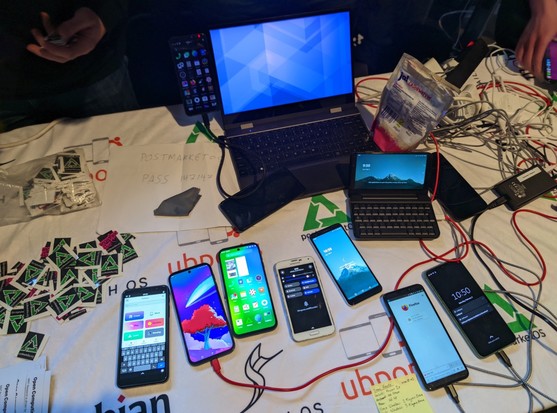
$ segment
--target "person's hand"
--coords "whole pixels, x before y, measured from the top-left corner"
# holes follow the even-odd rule
[[[72,18],[61,23],[58,27],[54,27],[47,13],[41,13],[41,19],[47,36],[55,34],[59,35],[62,45],[54,44],[50,42],[46,39],[43,31],[35,28],[30,31],[38,44],[28,44],[26,48],[29,52],[45,59],[60,63],[65,63],[79,57],[87,54],[93,50],[106,33],[106,29],[103,23],[96,13],[88,8],[84,7],[77,10]]]
[[[545,52],[551,40],[557,36],[557,0],[530,0],[531,17],[524,30],[517,44],[515,52],[518,61],[521,67],[531,72],[538,79],[543,79],[543,71],[542,64]]]

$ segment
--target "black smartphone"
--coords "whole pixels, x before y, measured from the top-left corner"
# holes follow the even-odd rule
[[[405,348],[415,367],[417,373],[426,389],[433,390],[443,387],[468,377],[469,372],[440,319],[422,285],[414,284],[382,295],[382,301],[389,315],[393,320],[400,337],[405,344]]]
[[[553,83],[557,82],[557,40],[553,39],[549,44],[546,50],[543,61],[543,72],[545,80],[549,82]]]
[[[244,231],[281,208],[301,195],[306,189],[289,170],[283,168],[265,176],[263,180],[245,188],[236,194],[222,201],[219,205],[220,210],[232,225],[239,232]]]
[[[346,302],[350,305],[356,304],[382,291],[382,287],[377,279],[344,229],[341,224],[335,224],[311,234],[310,239],[343,296]]]
[[[210,51],[208,38],[205,33],[201,32],[169,38],[169,44],[172,56],[172,61],[180,88],[180,92],[184,106],[187,115],[195,115],[214,111],[218,109],[218,92],[214,68]]]
[[[442,154],[439,154],[439,176],[436,195],[436,198],[442,206],[446,213],[454,220],[459,222],[485,211],[487,204],[484,200],[466,180]],[[435,186],[437,165],[437,153],[429,153],[429,160],[430,166],[428,169],[428,189],[432,192]]]
[[[452,262],[439,265],[425,272],[424,277],[444,306],[447,312],[468,342],[472,349],[478,357],[486,357],[515,342],[515,335],[488,299],[486,295],[467,269],[461,262]]]
[[[232,352],[235,346],[223,304],[216,285],[215,278],[210,265],[203,263],[172,273],[169,277],[169,283],[178,320],[178,324],[183,340],[188,361],[191,365],[198,365]]]
[[[335,328],[318,275],[313,258],[307,256],[280,261],[275,264],[275,270],[284,306],[286,311],[292,338],[298,342],[330,335],[334,333]]]
[[[260,251],[258,246],[255,242],[219,250],[218,257],[233,333],[238,337],[246,336],[273,330],[278,325],[272,299]]]
[[[122,294],[121,303],[119,345],[117,369],[117,387],[125,388],[165,382],[169,378],[168,343],[169,292],[167,285],[159,285],[125,290]]]

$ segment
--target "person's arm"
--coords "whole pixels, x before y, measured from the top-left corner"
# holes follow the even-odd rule
[[[43,31],[35,28],[30,31],[38,44],[27,44],[27,50],[32,53],[45,59],[60,63],[65,63],[76,58],[87,54],[93,50],[106,33],[106,28],[102,21],[97,14],[90,9],[84,7],[77,10],[73,17],[61,23],[58,27],[54,27],[47,13],[41,13],[41,19],[47,35],[58,34],[65,45],[58,45],[47,41]]]
[[[64,63],[85,55],[94,50],[100,41],[106,36],[127,17],[128,0],[76,0],[77,8],[73,16],[56,27],[52,24],[49,15],[41,12],[41,19],[45,30],[32,29],[32,34],[37,43],[28,45],[27,50],[40,57],[59,63]],[[45,31],[47,35],[57,33],[65,45],[52,44],[45,39]]]
[[[545,51],[551,40],[557,36],[557,0],[530,0],[531,17],[524,30],[516,46],[516,58],[523,68],[531,72],[539,79],[543,79],[542,67],[542,63]]]

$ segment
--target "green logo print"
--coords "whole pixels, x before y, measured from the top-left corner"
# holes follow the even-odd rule
[[[514,321],[507,323],[512,332],[516,334],[523,332],[528,331],[530,327],[530,321],[523,315],[514,310],[510,303],[508,302],[501,296],[496,293],[489,293],[492,289],[488,286],[484,284],[484,290],[490,302],[494,305],[500,308],[510,316],[514,316]],[[531,327],[536,328],[535,324]]]
[[[350,221],[349,217],[335,204],[322,195],[318,195],[311,198],[310,204],[303,229],[304,231],[313,230],[326,227],[336,223],[342,224]],[[327,211],[327,217],[318,218],[320,208],[322,212],[324,207]]]

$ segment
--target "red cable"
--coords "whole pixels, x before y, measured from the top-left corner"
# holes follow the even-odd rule
[[[436,196],[438,186],[440,170],[440,150],[438,142],[436,138],[433,134],[432,132],[428,133],[434,142],[436,149],[436,176],[434,186],[431,197],[431,201],[434,201]]]

